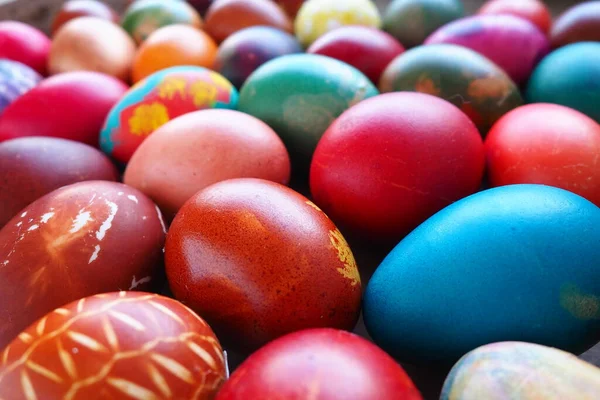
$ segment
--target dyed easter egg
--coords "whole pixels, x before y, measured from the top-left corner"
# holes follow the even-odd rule
[[[37,85],[43,78],[34,70],[24,64],[14,61],[6,59],[0,59],[0,116],[5,108],[13,102],[19,97]]]
[[[433,96],[417,93],[394,93],[381,95],[358,104],[341,115],[324,134],[314,154],[310,177],[310,189],[316,203],[337,223],[370,237],[382,238],[395,242],[433,214],[449,204],[473,193],[480,187],[484,168],[484,150],[481,136],[467,116],[451,104]]]
[[[422,46],[410,50],[395,59],[387,68],[381,78],[379,86],[382,92],[403,91],[414,91],[438,96],[452,103],[463,111],[476,125],[484,136],[494,123],[507,112],[523,104],[523,100],[518,88],[506,73],[486,58],[471,50],[461,46],[447,44]]]
[[[27,136],[46,136],[63,138],[82,142],[94,146],[98,146],[98,136],[105,118],[112,107],[127,92],[127,86],[116,78],[101,73],[81,71],[62,74],[48,78],[13,102],[10,106],[6,108],[0,119],[0,141]]]
[[[128,81],[135,53],[135,43],[121,27],[110,21],[95,17],[80,17],[66,23],[57,33],[54,37],[49,58],[48,70],[52,74],[56,74],[75,71],[94,71],[113,76],[124,81]]]
[[[343,399],[366,400],[378,399],[421,400],[421,396],[416,388],[401,366],[388,355],[370,342],[352,333],[331,329],[311,329],[289,334],[268,344],[249,357],[234,373],[224,385],[218,395],[216,400],[237,400],[274,398],[297,399],[307,399],[311,398],[325,400]]]
[[[280,136],[286,145],[293,161],[300,171],[307,169],[316,145],[327,128],[342,112],[368,97],[376,96],[379,92],[366,76],[352,66],[326,56],[307,54],[297,54],[276,58],[263,65],[250,76],[240,91],[239,110],[254,116],[269,124]]]
[[[185,204],[171,225],[166,244],[166,268],[171,290],[177,299],[183,302],[206,319],[224,343],[239,351],[253,351],[270,341],[288,333],[308,328],[328,327],[351,330],[355,326],[360,312],[361,294],[361,280],[352,252],[341,233],[322,211],[303,196],[280,184],[258,179],[234,179],[215,184],[198,193]]]
[[[50,51],[51,41],[44,33],[33,27],[23,23],[15,21],[0,21],[0,59],[8,59],[19,62],[28,66],[33,69],[41,75],[46,76],[48,57]]]
[[[76,18],[87,16],[101,18],[115,23],[119,23],[119,16],[111,7],[100,1],[94,0],[69,0],[64,3],[54,18],[51,29],[52,35],[53,35],[66,23]]]
[[[295,20],[295,33],[302,45],[306,47],[310,46],[314,41],[327,32],[345,25],[356,25],[367,26],[377,28],[381,27],[381,20],[379,12],[376,5],[371,0],[347,0],[343,2],[336,0],[308,0],[301,7]]]
[[[199,66],[212,69],[217,54],[217,46],[213,39],[203,31],[188,25],[176,24],[163,27],[150,34],[140,47],[133,62],[132,78],[133,82],[137,82],[156,72],[168,68],[183,65],[188,66]]]
[[[262,26],[257,26],[241,30],[231,35],[220,45],[215,63],[215,69],[228,79],[237,87],[241,87],[248,77],[259,67],[268,61],[281,56],[303,52],[302,48],[294,36],[290,34],[275,28]]]
[[[441,400],[504,400],[510,398],[525,400],[533,400],[596,399],[600,390],[600,369],[578,358],[572,354],[557,349],[524,342],[502,342],[482,346],[464,356],[453,368],[444,385]]]
[[[390,62],[404,51],[403,46],[390,35],[374,28],[359,26],[345,26],[326,33],[318,39],[308,48],[307,52],[313,54],[319,54],[337,59],[353,66],[366,75],[373,83],[377,84],[381,75]]]
[[[100,136],[100,145],[103,151],[121,163],[127,163],[135,151],[148,135],[172,119],[190,112],[210,108],[226,108],[235,109],[237,104],[238,96],[237,90],[224,78],[219,74],[203,67],[183,66],[169,68],[155,73],[136,84],[112,109],[108,115]]]
[[[118,177],[116,169],[105,155],[96,149],[82,143],[56,138],[34,137],[27,137],[11,140],[0,143],[0,180],[3,184],[0,193],[0,228],[27,206],[36,200],[49,193],[64,186],[83,181],[96,180],[116,181]]]
[[[393,0],[387,7],[383,15],[383,28],[397,39],[402,44],[407,47],[414,47],[422,44],[429,35],[442,26],[464,16],[464,6],[460,0]]]
[[[202,24],[202,19],[196,10],[186,2],[181,0],[166,1],[160,0],[136,0],[126,10],[122,18],[122,27],[132,36],[136,43],[142,43],[152,32],[164,26],[174,24],[187,24],[195,27],[200,28]]]
[[[194,112],[175,119],[160,128],[144,141],[134,154],[127,167],[124,179],[125,183],[142,191],[157,203],[169,219],[173,218],[186,201],[199,191],[210,185],[224,180],[236,178],[260,178],[288,185],[290,178],[290,160],[282,141],[270,127],[261,121],[246,114],[231,110],[206,110],[201,112]]]
[[[147,293],[112,292],[79,299],[49,313],[26,329],[4,350],[0,370],[0,396],[9,399],[62,399],[83,400],[96,398],[125,399],[157,399],[162,398],[193,399],[212,399],[225,379],[225,367],[223,352],[218,340],[206,322],[183,305],[169,298]]]
[[[441,44],[445,43],[465,46],[485,56],[502,68],[518,85],[525,84],[536,65],[550,50],[548,39],[534,24],[522,18],[511,15],[477,15],[458,20],[442,27],[429,36],[424,44]]]
[[[206,15],[206,19],[205,30],[219,43],[237,31],[253,26],[270,26],[288,32],[292,32],[292,24],[289,18],[282,9],[270,0],[255,0],[251,1],[243,0],[219,0],[211,5]]]
[[[516,109],[507,114],[494,126],[486,140],[487,165],[490,183],[495,186],[524,183],[544,184],[563,188],[581,196],[600,206],[600,127],[594,120],[579,112],[563,106],[551,104],[531,104]]]
[[[275,0],[278,5],[283,8],[286,13],[291,17],[289,18],[295,19],[296,16],[301,7],[305,0]]]
[[[398,360],[414,363],[454,363],[464,354],[482,345],[505,340],[528,341],[580,353],[597,343],[600,338],[600,272],[597,267],[600,254],[600,208],[579,196],[559,188],[539,185],[512,185],[492,189],[473,195],[446,208],[422,224],[395,247],[374,273],[365,292],[363,311],[367,329],[377,344]]]
[[[540,0],[489,0],[479,9],[478,14],[492,14],[496,15],[501,14],[505,14],[517,16],[528,20],[537,26],[544,34],[548,34],[552,25],[552,16],[547,6]]]
[[[582,42],[568,45],[554,51],[541,62],[532,75],[527,88],[526,97],[528,102],[535,103],[553,103],[563,105],[579,111],[600,122],[600,108],[596,105],[600,104],[600,43],[590,42]]]
[[[587,1],[573,6],[558,17],[554,24],[550,34],[551,45],[556,48],[577,42],[593,41],[595,42],[600,41],[600,1]]]
[[[0,232],[0,289],[3,294],[3,306],[0,310],[0,319],[5,322],[0,326],[0,348],[4,346],[31,323],[53,309],[80,298],[99,293],[118,290],[147,290],[161,284],[160,277],[165,231],[160,212],[153,202],[138,190],[119,183],[100,181],[88,181],[63,187],[37,200],[8,222]]]

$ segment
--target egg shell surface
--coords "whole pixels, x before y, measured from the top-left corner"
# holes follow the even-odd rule
[[[24,64],[14,61],[6,59],[0,59],[0,116],[5,108],[26,92],[36,86],[42,80],[42,76],[32,69]]]
[[[550,11],[544,2],[540,0],[489,0],[478,10],[478,14],[490,14],[497,15],[504,14],[517,16],[528,20],[537,26],[544,34],[548,34],[552,25],[552,16]]]
[[[70,0],[65,2],[57,13],[52,23],[51,32],[53,35],[66,23],[76,18],[87,16],[101,18],[117,24],[120,19],[119,15],[108,5],[98,0]]]
[[[595,42],[600,41],[600,1],[587,1],[575,5],[567,10],[557,18],[552,28],[550,35],[551,44],[555,48],[578,42],[594,41]]]
[[[31,26],[21,22],[15,21],[0,21],[0,59],[4,58],[23,63],[36,71],[44,77],[47,73],[47,68],[48,56],[50,51],[51,41],[43,32]]]

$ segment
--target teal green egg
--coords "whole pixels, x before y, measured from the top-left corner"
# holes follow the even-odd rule
[[[426,221],[399,243],[376,270],[365,291],[363,309],[366,327],[376,343],[401,362],[452,364],[469,351],[486,344],[505,341],[525,341],[554,347],[579,354],[600,341],[600,208],[581,197],[565,190],[543,185],[510,185],[483,191],[452,204]]]
[[[247,80],[240,90],[239,110],[262,120],[279,134],[289,151],[296,172],[306,172],[317,144],[323,134],[334,120],[347,109],[365,99],[380,94],[376,88],[365,75],[355,68],[343,62],[323,56],[310,54],[295,54],[277,58],[268,62],[256,70]]]
[[[600,42],[580,42],[557,49],[544,58],[534,71],[529,81],[526,94],[527,101],[531,103],[551,103],[563,105],[577,110],[587,115],[600,123]]]
[[[504,400],[508,399],[531,400],[564,400],[568,399],[591,400],[600,398],[600,369],[578,358],[572,354],[557,349],[524,342],[502,342],[482,346],[462,357],[451,371],[445,382],[440,400]]]

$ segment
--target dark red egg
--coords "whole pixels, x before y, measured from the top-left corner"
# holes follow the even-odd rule
[[[101,18],[115,23],[119,23],[119,15],[109,6],[101,1],[93,0],[69,0],[64,3],[54,18],[51,30],[53,36],[66,22],[79,17],[86,17],[84,16]]]
[[[542,184],[562,188],[581,195],[600,207],[600,126],[594,120],[580,112],[564,106],[552,104],[530,104],[513,110],[500,119],[491,130],[485,142],[490,183],[494,186],[517,184]]]
[[[16,335],[30,324],[55,308],[80,298],[104,292],[124,290],[148,290],[162,284],[160,277],[165,236],[165,228],[160,213],[154,203],[139,191],[122,184],[103,181],[90,181],[73,184],[52,192],[31,204],[4,226],[0,232],[0,291],[2,295],[2,306],[0,310],[0,349],[9,343]]]
[[[556,48],[577,42],[588,41],[600,42],[600,1],[586,1],[572,7],[567,10],[557,18],[552,28],[550,35],[550,39],[552,47]]]
[[[277,399],[296,400],[328,400],[343,399],[364,400],[383,399],[406,400],[422,400],[421,395],[401,366],[391,357],[372,343],[356,335],[347,332],[330,329],[311,329],[287,335],[268,344],[249,357],[233,374],[218,393],[217,400]]]
[[[540,30],[546,34],[548,33],[552,25],[552,16],[547,6],[540,0],[489,0],[478,11],[479,14],[505,14],[517,16],[528,20],[537,26]]]
[[[116,168],[106,156],[98,150],[82,143],[56,138],[32,137],[25,137],[0,143],[0,180],[2,184],[0,188],[0,228],[24,208],[36,200],[52,191],[64,186],[83,181],[95,180],[118,181],[118,174]]]
[[[346,111],[328,129],[317,146],[311,167],[310,188],[316,203],[337,223],[365,236],[393,242],[397,241],[435,213],[455,201],[474,193],[480,186],[484,169],[484,150],[481,136],[472,121],[454,105],[437,97],[420,93],[402,92],[385,94],[365,100]]]
[[[47,63],[50,50],[51,41],[44,33],[33,27],[23,23],[15,21],[2,21],[0,24],[0,59],[4,58],[20,62],[35,70],[40,74],[45,76],[47,72]]]
[[[365,74],[373,83],[377,84],[381,75],[392,60],[404,52],[404,47],[390,34],[374,28],[363,26],[345,26],[330,31],[318,39],[308,48],[307,52],[331,57],[350,64]]]
[[[106,117],[113,106],[127,91],[128,87],[116,78],[101,73],[81,71],[61,74],[46,79],[37,86],[20,97],[5,109],[0,120],[0,142],[15,138],[29,136],[47,136],[68,139],[85,143],[97,147],[99,135]]]
[[[167,238],[166,251],[167,276],[174,296],[207,320],[225,345],[243,352],[255,350],[269,341],[291,332],[308,328],[327,327],[351,330],[355,326],[360,312],[361,280],[352,252],[342,234],[323,212],[305,197],[280,184],[258,179],[234,179],[212,185],[192,197],[182,208],[172,224]]]
[[[275,0],[278,5],[290,16],[290,18],[294,19],[305,1],[306,0]]]

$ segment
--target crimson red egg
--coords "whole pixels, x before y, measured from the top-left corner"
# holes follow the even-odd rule
[[[97,147],[99,135],[105,119],[112,107],[125,94],[128,89],[126,85],[117,79],[101,73],[81,71],[62,74],[48,78],[18,99],[5,109],[0,120],[0,142],[10,139],[27,136],[49,136],[79,141]]]
[[[560,105],[550,104],[530,104],[516,109],[505,115],[494,126],[485,141],[490,182],[494,186],[529,183],[550,185],[565,189],[580,195],[600,206],[600,126],[592,119],[578,111]]]
[[[168,298],[148,293],[119,292],[102,294],[80,299],[56,309],[37,321],[20,334],[0,355],[0,397],[4,399],[66,399],[77,400],[100,399],[137,399],[141,400],[176,399],[212,400],[225,378],[225,363],[222,349],[218,340],[206,322],[180,303]]]
[[[310,188],[316,203],[337,223],[365,236],[395,242],[432,215],[449,204],[473,193],[480,187],[484,168],[484,150],[481,137],[476,127],[464,113],[447,101],[427,94],[407,92],[385,94],[363,101],[345,112],[328,129],[319,143],[311,165]]]
[[[289,400],[303,400],[307,399],[324,400],[346,399],[361,400],[386,399],[403,400],[422,400],[421,396],[413,383],[399,364],[382,350],[370,342],[356,335],[347,332],[330,329],[312,329],[290,334],[271,342],[248,358],[233,374],[218,393],[217,400],[237,400],[279,398]]]
[[[15,21],[4,21],[0,23],[0,58],[5,58],[23,63],[35,70],[42,75],[46,75],[47,69],[47,62],[50,50],[51,41],[44,33],[33,27],[23,23]]]
[[[2,306],[0,310],[0,349],[30,324],[55,308],[83,297],[105,292],[123,290],[147,290],[162,284],[160,280],[165,230],[161,215],[154,203],[139,191],[122,184],[103,181],[91,181],[73,184],[52,192],[31,204],[4,226],[0,232],[0,291],[2,295]]]
[[[308,49],[308,53],[323,55],[337,59],[353,66],[365,74],[373,83],[377,84],[382,73],[392,60],[404,52],[404,47],[390,34],[374,28],[363,26],[344,26],[329,32],[317,39]]]
[[[489,0],[478,11],[479,14],[505,14],[514,15],[528,20],[537,26],[540,30],[546,34],[549,32],[552,24],[552,16],[547,6],[540,0]]]
[[[56,138],[32,137],[25,137],[0,143],[0,181],[2,185],[0,189],[0,228],[24,208],[39,198],[61,187],[82,181],[99,180],[116,181],[118,177],[117,170],[108,158],[100,151],[82,143]]]

